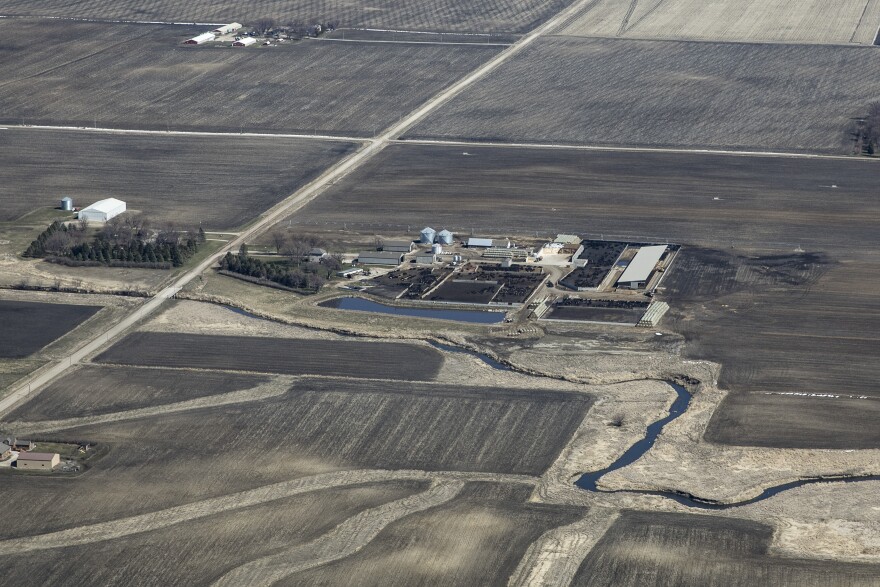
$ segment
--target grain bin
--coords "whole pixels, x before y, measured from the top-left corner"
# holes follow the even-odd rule
[[[61,201],[60,206],[61,210],[66,211],[72,211],[74,206],[73,207],[73,202],[72,198],[68,197],[64,197]]]
[[[441,244],[446,245],[450,245],[453,243],[454,235],[449,231],[444,229],[440,231],[437,235],[437,241]]]
[[[433,228],[427,227],[420,232],[420,243],[425,244],[429,244],[433,243],[436,235],[436,232]]]
[[[438,255],[442,253],[442,245],[438,243],[439,244],[433,244],[431,248],[431,253],[434,255]]]

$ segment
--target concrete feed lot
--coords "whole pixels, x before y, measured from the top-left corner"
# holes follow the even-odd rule
[[[799,43],[871,44],[880,24],[879,4],[874,0],[767,0],[729,0],[717,1],[695,0],[639,0],[631,3],[614,0],[601,0],[592,3],[562,29],[561,34],[585,36],[674,39],[690,39],[712,41],[761,41]]]
[[[95,358],[99,362],[143,366],[182,367],[235,370],[296,375],[303,374],[330,375],[411,380],[432,380],[444,361],[441,353],[429,347],[402,343],[263,338],[258,337],[215,336],[146,332],[135,332]]]
[[[868,586],[877,584],[877,565],[788,558],[768,554],[773,531],[772,527],[745,520],[683,514],[666,514],[630,511],[623,513],[587,556],[571,584],[578,587],[597,586],[641,586],[648,582],[659,587],[701,587],[707,585],[724,585],[732,587],[748,587],[756,585],[772,585],[782,587]]]
[[[664,325],[685,335],[688,357],[722,362],[721,385],[736,391],[772,391],[876,395],[877,366],[875,345],[880,307],[872,286],[864,287],[864,280],[880,273],[876,224],[880,216],[876,196],[876,162],[660,153],[608,153],[576,150],[407,145],[396,145],[296,216],[300,229],[331,232],[345,227],[365,233],[385,234],[411,226],[442,226],[465,233],[530,235],[537,231],[546,237],[562,232],[657,242],[685,242],[674,269],[662,284],[673,308]],[[833,402],[824,414],[811,415],[798,434],[797,397],[786,397],[789,413],[778,416],[791,428],[777,446],[852,447],[877,446],[872,432],[855,430],[845,437],[834,435],[838,419]],[[722,437],[737,444],[764,443],[754,427],[765,426],[767,435],[777,426],[764,420],[726,433]],[[821,433],[814,418],[826,418],[829,432]],[[873,414],[875,401],[863,407]],[[809,253],[793,253],[799,246]]]
[[[848,129],[852,117],[864,116],[876,89],[873,81],[880,72],[875,48],[808,45],[727,44],[554,37],[541,39],[409,131],[406,137],[601,145],[761,150],[846,154],[852,151]]]
[[[0,146],[0,201],[3,205],[0,219],[13,220],[39,207],[57,207],[62,196],[72,197],[76,206],[84,206],[105,197],[115,197],[126,201],[128,209],[142,212],[154,220],[199,225],[207,229],[229,229],[244,224],[309,181],[353,149],[352,143],[258,137],[165,136],[149,134],[115,134],[84,131],[59,131],[9,128],[3,131]]]
[[[0,557],[0,570],[8,584],[23,585],[31,584],[76,585],[92,584],[109,585],[196,585],[209,584],[232,569],[281,548],[305,543],[327,533],[344,520],[365,510],[423,491],[427,483],[411,482],[388,482],[327,489],[218,514],[163,529],[102,542]],[[125,560],[125,565],[105,564],[107,560]],[[36,576],[35,569],[42,569]]]
[[[34,353],[71,330],[102,309],[98,306],[34,303],[21,301],[0,300],[0,358],[24,358]]]
[[[282,23],[295,21],[309,25],[319,22],[338,21],[341,27],[373,27],[424,31],[485,32],[526,32],[559,11],[570,2],[563,0],[485,0],[478,2],[466,0],[422,0],[402,2],[395,0],[350,1],[326,0],[264,0],[243,4],[227,0],[216,2],[206,0],[184,1],[180,0],[116,1],[110,3],[97,0],[49,0],[36,3],[25,0],[0,0],[0,14],[154,21],[227,23],[234,22],[251,23],[262,17],[271,17]]]
[[[547,530],[575,522],[586,508],[552,506],[527,502],[531,487],[525,486],[473,483],[466,486],[454,500],[435,508],[409,516],[388,526],[369,544],[356,554],[345,559],[316,569],[291,575],[279,584],[284,586],[329,585],[353,587],[367,586],[458,585],[505,585],[529,545]]]
[[[40,57],[30,74],[23,75],[13,63],[0,68],[5,80],[0,87],[0,122],[9,124],[98,126],[121,128],[223,131],[227,132],[326,133],[363,136],[373,135],[431,96],[496,54],[498,47],[400,44],[370,44],[304,41],[271,47],[253,47],[241,50],[217,46],[181,47],[180,42],[201,29],[191,27],[43,21],[23,30],[19,19],[0,20],[0,34],[16,55],[36,51]],[[107,35],[106,29],[118,29],[120,37],[96,43],[92,34]],[[67,48],[79,54],[82,42],[91,46],[87,56],[70,60]],[[125,40],[138,35],[137,41]]]

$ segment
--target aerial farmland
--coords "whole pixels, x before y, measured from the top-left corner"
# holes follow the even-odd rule
[[[576,0],[235,2],[0,0],[0,486],[7,503],[0,528],[0,581],[14,585],[171,585],[826,586],[876,585],[880,570],[880,400],[877,203],[880,104],[877,0],[806,1]]]

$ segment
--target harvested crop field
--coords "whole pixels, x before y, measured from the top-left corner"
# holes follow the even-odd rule
[[[632,3],[615,0],[600,0],[591,4],[575,18],[570,20],[560,32],[565,35],[662,39],[688,39],[710,41],[728,41],[847,44],[851,43],[872,44],[880,22],[880,4],[875,0],[763,0],[725,0],[721,2],[708,2],[704,0],[636,0]]]
[[[115,25],[62,21],[0,20],[0,33],[10,55],[35,53],[27,75],[12,64],[0,68],[5,80],[0,85],[0,123],[90,126],[160,130],[333,134],[371,136],[498,52],[496,47],[454,45],[370,44],[307,41],[238,50],[217,46],[184,47],[179,43],[200,30],[192,27],[144,25]],[[90,52],[72,60],[67,49],[79,55],[82,42],[90,44]],[[117,28],[120,39],[105,30]]]
[[[150,21],[186,21],[221,23],[234,22],[251,23],[263,17],[270,17],[282,23],[292,22],[311,23],[338,21],[341,27],[374,27],[417,30],[467,32],[527,32],[570,3],[565,0],[485,0],[478,2],[451,0],[403,2],[388,0],[357,1],[321,0],[264,0],[243,4],[226,0],[216,2],[201,0],[186,2],[180,0],[116,1],[110,3],[97,0],[46,0],[36,3],[26,0],[0,0],[0,14]]]
[[[34,353],[71,330],[101,310],[100,306],[57,304],[4,300],[0,300],[0,358],[24,358]]]
[[[828,448],[843,449],[875,448],[880,446],[880,428],[876,425],[880,417],[880,400],[863,396],[840,396],[831,390],[825,395],[786,395],[778,393],[744,392],[729,394],[715,411],[704,436],[709,441],[725,444],[776,447],[810,448],[820,445]],[[834,418],[827,417],[830,411]]]
[[[39,207],[56,207],[62,196],[72,197],[76,206],[84,206],[104,197],[115,197],[126,201],[128,209],[142,212],[151,219],[186,224],[201,224],[207,229],[226,229],[242,225],[296,190],[353,149],[353,143],[296,139],[280,137],[249,137],[165,136],[153,134],[126,134],[10,128],[3,131],[4,141],[0,142],[0,202],[3,206],[2,219],[12,220]]]
[[[438,507],[411,515],[389,525],[370,543],[350,557],[315,569],[291,575],[278,585],[293,586],[319,585],[354,586],[473,585],[504,585],[519,563],[529,545],[550,529],[572,523],[585,513],[586,508],[555,506],[527,502],[531,487],[482,483],[472,483],[465,486],[455,499]]]
[[[423,491],[425,483],[400,481],[359,485],[322,490],[204,517],[150,532],[134,534],[113,540],[0,557],[0,572],[9,584],[18,585],[38,584],[69,585],[99,584],[104,585],[195,585],[210,584],[228,571],[282,548],[289,548],[315,539],[331,530],[338,524],[362,511]],[[124,564],[107,564],[107,560],[124,561]]]
[[[304,374],[410,380],[432,380],[444,362],[441,353],[429,347],[403,343],[225,336],[218,336],[149,332],[135,332],[95,358],[97,362],[156,367],[182,367],[247,371],[296,375]]]
[[[783,587],[875,586],[880,566],[810,559],[798,559],[768,554],[773,532],[773,527],[742,519],[697,515],[627,511],[621,515],[586,557],[572,583],[576,587],[599,586],[642,586],[648,582],[659,587],[702,587],[708,585],[723,585],[731,587],[750,587],[756,585],[771,585]]]
[[[48,386],[26,404],[3,416],[6,421],[20,420],[33,421],[90,416],[174,403],[212,395],[253,388],[268,381],[268,377],[217,372],[132,368],[128,367],[85,365]]]
[[[691,244],[784,247],[826,250],[830,247],[852,249],[876,241],[876,221],[880,216],[876,194],[877,162],[866,160],[836,160],[670,153],[635,153],[553,149],[395,144],[281,224],[302,230],[355,231],[366,234],[401,233],[417,225],[443,226],[460,234],[535,235],[551,238],[561,232],[643,242],[682,242]]]
[[[876,89],[871,80],[880,75],[880,65],[875,48],[811,45],[726,44],[557,37],[540,39],[407,132],[406,138],[528,142],[641,147],[670,147],[847,154],[853,150],[849,129],[853,117],[864,116]]]

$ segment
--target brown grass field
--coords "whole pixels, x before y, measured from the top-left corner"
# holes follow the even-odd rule
[[[0,14],[149,21],[198,22],[225,23],[235,21],[247,24],[263,17],[272,17],[280,23],[296,22],[310,24],[337,20],[342,27],[371,27],[419,30],[483,33],[488,32],[526,32],[560,10],[568,3],[564,0],[486,0],[479,2],[452,0],[401,2],[392,0],[354,1],[326,0],[268,0],[250,1],[244,5],[228,0],[217,2],[198,0],[187,2],[179,0],[115,1],[111,3],[100,0],[45,0],[36,4],[25,0],[1,0]]]
[[[352,143],[272,137],[246,137],[166,136],[151,134],[124,134],[10,128],[1,132],[5,140],[0,144],[0,159],[7,163],[0,168],[0,201],[3,205],[2,219],[13,220],[39,207],[56,207],[63,196],[71,196],[76,206],[84,206],[107,196],[125,200],[129,210],[140,212],[155,220],[203,226],[207,229],[228,229],[244,224],[312,179],[355,147]]]
[[[495,54],[499,47],[470,45],[370,44],[304,41],[275,46],[240,49],[217,46],[184,47],[179,43],[200,30],[196,27],[93,23],[45,20],[0,19],[5,55],[28,55],[25,68],[16,67],[17,59],[0,60],[0,123],[11,124],[91,126],[156,130],[330,134],[371,136]]]
[[[746,520],[696,515],[630,511],[623,514],[596,545],[582,564],[572,584],[577,587],[596,586],[641,586],[647,583],[661,587],[700,587],[708,585],[723,585],[733,587],[768,585],[783,587],[867,586],[876,584],[877,565],[791,558],[769,555],[768,548],[772,535],[772,527]]]
[[[849,130],[853,117],[865,116],[875,90],[870,80],[880,74],[874,47],[681,42],[553,37],[539,40],[406,133],[406,137],[644,147],[668,147],[848,154],[853,150]]]

